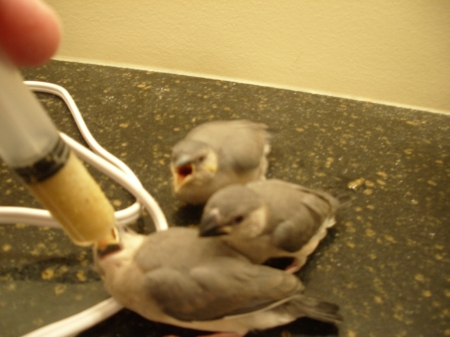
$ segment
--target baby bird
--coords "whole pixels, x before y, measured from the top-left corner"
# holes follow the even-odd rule
[[[285,270],[292,273],[299,270],[305,263],[308,256],[315,250],[319,243],[327,235],[327,229],[335,224],[335,213],[339,204],[338,200],[326,193],[312,190],[302,186],[274,179],[249,183],[245,185],[232,185],[224,188],[215,193],[207,202],[203,211],[200,226],[200,236],[215,236],[220,235],[221,240],[249,258],[253,263],[260,264],[274,258],[293,258],[294,262]]]
[[[192,329],[223,332],[215,336],[242,336],[253,330],[260,330],[286,324],[303,316],[333,324],[339,324],[342,319],[335,304],[322,301],[316,298],[303,295],[303,286],[299,279],[295,276],[273,268],[252,264],[247,258],[225,244],[217,238],[199,238],[197,229],[172,227],[165,231],[158,232],[145,236],[130,232],[121,232],[121,248],[101,256],[95,256],[95,262],[98,270],[103,274],[107,291],[122,305],[150,320]]]
[[[270,150],[269,141],[269,136],[266,125],[245,120],[231,120],[229,121],[214,121],[201,124],[190,131],[187,135],[174,146],[170,165],[173,178],[173,189],[176,197],[189,204],[204,204],[211,195],[221,188],[231,184],[238,183],[242,184],[253,181],[264,179],[268,166],[268,162],[266,157]]]

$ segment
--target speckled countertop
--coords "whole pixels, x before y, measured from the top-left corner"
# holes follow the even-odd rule
[[[171,196],[168,164],[172,145],[196,124],[213,119],[245,118],[266,123],[271,126],[273,134],[269,176],[328,191],[336,195],[350,194],[353,203],[339,212],[338,222],[299,275],[306,284],[306,292],[339,304],[345,320],[339,331],[327,325],[305,319],[254,336],[335,336],[358,337],[385,336],[450,336],[450,116],[330,97],[249,85],[126,69],[52,61],[42,68],[24,70],[25,79],[53,82],[64,86],[73,96],[97,140],[131,167],[160,204],[172,225],[185,225],[198,221],[199,209],[185,208]],[[59,230],[16,224],[0,226],[0,337],[17,336],[88,307],[107,297],[99,278],[91,266],[90,250],[76,247]],[[160,336],[171,333],[192,337],[193,332],[146,321],[134,313],[124,310],[105,322],[81,334],[85,337],[112,336]],[[0,205],[38,206],[2,163],[0,167]],[[61,101],[49,95],[38,95],[61,130],[80,140],[70,115]],[[92,171],[117,210],[132,203],[132,198],[117,185],[96,171]],[[153,231],[151,220],[145,215],[136,225],[141,232]]]

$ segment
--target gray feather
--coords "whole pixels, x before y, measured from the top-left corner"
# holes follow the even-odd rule
[[[231,121],[214,121],[202,124],[193,129],[186,135],[185,139],[198,141],[209,145],[218,155],[220,159],[220,168],[227,170],[231,169],[239,171],[244,171],[253,169],[259,166],[261,158],[264,153],[264,146],[268,141],[267,125],[260,123],[256,123],[245,120],[233,120]]]
[[[337,206],[337,200],[326,193],[309,189],[302,186],[289,183],[279,180],[273,179],[262,182],[255,182],[247,184],[246,186],[256,192],[265,201],[269,211],[269,218],[266,231],[273,232],[273,239],[275,245],[289,252],[294,252],[298,250],[308,242],[311,237],[315,234],[327,217],[335,213]]]
[[[297,294],[288,302],[286,304],[275,309],[278,313],[282,314],[293,315],[299,315],[335,325],[339,325],[343,320],[342,316],[338,313],[339,307],[335,304],[328,302],[322,300],[314,297]]]
[[[297,259],[300,267],[321,239],[325,236],[327,228],[334,224],[334,215],[338,206],[338,201],[333,197],[325,192],[317,191],[298,185],[275,179],[248,183],[244,186],[234,185],[224,188],[213,194],[205,206],[200,226],[201,235],[207,236],[211,233],[219,233],[214,227],[228,227],[227,232],[221,237],[223,241],[249,258],[255,263],[262,263],[271,258],[284,257],[293,257]],[[232,223],[238,214],[251,220],[245,220],[240,223]],[[215,218],[211,218],[207,215],[214,209],[216,214]],[[209,231],[205,231],[206,219],[210,219],[207,226]],[[259,216],[254,212],[260,212]]]
[[[121,235],[123,249],[119,251],[95,259],[98,269],[103,272],[106,287],[112,296],[120,303],[150,320],[195,329],[234,332],[244,335],[249,331],[264,329],[288,323],[298,318],[305,316],[336,324],[340,322],[336,306],[302,295],[304,288],[299,279],[293,275],[273,268],[252,264],[248,259],[216,238],[199,238],[196,229],[173,227],[166,231],[154,233],[146,237],[133,233],[125,233]]]
[[[267,170],[268,162],[266,157],[269,151],[269,135],[266,125],[245,120],[232,120],[228,121],[214,121],[201,124],[193,129],[173,147],[171,166],[174,178],[174,193],[180,199],[191,204],[198,204],[205,203],[212,194],[223,187],[236,183],[242,184],[253,181],[264,179]]]
[[[271,268],[258,266],[250,264],[238,254],[219,240],[212,238],[198,239],[197,232],[182,228],[174,228],[166,232],[159,233],[150,237],[136,256],[136,263],[145,272],[144,285],[148,292],[168,314],[181,320],[210,320],[230,315],[246,313],[258,310],[279,300],[290,296],[302,290],[303,286],[296,278],[289,274],[279,272]],[[152,255],[148,255],[149,249],[154,252],[160,252],[170,251],[170,255],[164,256],[165,263],[156,269],[147,270]],[[169,249],[175,245],[177,240],[177,250]],[[186,247],[189,247],[189,254],[186,254]],[[164,236],[170,236],[168,241]],[[196,245],[191,245],[194,240]],[[158,241],[152,239],[158,237]],[[180,238],[183,242],[178,242]]]

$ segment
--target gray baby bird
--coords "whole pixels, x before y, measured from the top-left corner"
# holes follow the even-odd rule
[[[185,138],[179,141],[173,148],[170,168],[173,176],[173,189],[176,197],[189,204],[204,204],[210,196],[219,189],[231,184],[238,183],[242,184],[253,181],[264,179],[267,170],[268,162],[266,157],[270,150],[269,141],[269,136],[266,125],[245,120],[232,120],[228,121],[214,121],[201,124],[190,131]]]
[[[336,305],[303,294],[303,285],[296,276],[273,268],[253,264],[244,256],[234,250],[217,238],[199,238],[197,229],[173,227],[165,231],[158,232],[145,236],[130,232],[121,233],[121,248],[102,256],[95,256],[96,267],[103,275],[107,291],[123,306],[150,320],[187,328],[210,331],[228,332],[227,336],[242,336],[253,330],[260,330],[286,324],[303,316],[333,324],[339,324],[342,320]]]
[[[339,204],[338,200],[326,193],[309,189],[305,187],[275,179],[249,183],[245,185],[232,185],[218,191],[208,200],[203,211],[200,226],[200,236],[219,236],[224,242],[246,256],[254,263],[261,264],[273,258],[285,257],[294,259],[294,263],[285,270],[293,273],[299,270],[327,233],[327,229],[335,224],[335,213]]]

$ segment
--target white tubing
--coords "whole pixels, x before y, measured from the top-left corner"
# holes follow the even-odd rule
[[[129,191],[147,210],[154,221],[157,230],[165,230],[168,226],[164,215],[159,206],[150,194],[143,188],[141,184],[135,184],[134,180],[130,180],[126,174],[109,162],[89,151],[85,151],[83,146],[76,142],[65,134],[61,133],[62,138],[75,152],[80,158],[97,167],[106,168],[105,173]]]
[[[56,228],[61,228],[60,224],[55,220],[47,210],[22,207],[2,206],[0,209],[0,224],[26,223],[38,226],[46,226]],[[137,220],[140,216],[140,212],[141,208],[139,203],[134,203],[133,205],[125,209],[114,212],[118,227],[123,227]]]
[[[48,93],[58,96],[66,103],[77,125],[80,132],[92,151],[108,161],[120,169],[129,176],[130,179],[134,180],[135,184],[141,185],[139,180],[131,169],[126,164],[103,148],[94,138],[87,127],[75,102],[66,89],[60,86],[54,84],[34,81],[25,81],[25,83],[31,90]]]
[[[99,145],[88,129],[73,99],[65,89],[57,85],[42,82],[28,81],[24,83],[34,91],[49,93],[56,95],[64,100],[70,110],[75,121],[84,139],[92,150],[92,152],[63,133],[60,133],[61,137],[72,149],[78,156],[117,182],[136,198],[136,202],[128,208],[114,212],[118,226],[125,226],[131,224],[139,218],[142,206],[146,209],[154,222],[157,231],[166,230],[168,226],[165,216],[157,203],[149,193],[145,190],[137,177],[127,165]],[[122,308],[114,299],[110,298],[77,314],[28,333],[22,337],[66,337],[75,335],[113,315]],[[41,226],[60,227],[58,223],[47,210],[21,207],[0,207],[0,224],[26,223]]]
[[[132,170],[122,161],[113,155],[105,149],[98,143],[90,132],[75,102],[66,89],[58,85],[44,82],[32,81],[27,81],[23,82],[32,90],[35,91],[49,93],[58,96],[66,103],[83,138],[93,152],[111,163],[128,175],[129,179],[133,181],[136,185],[143,186]],[[139,201],[137,201],[138,205],[134,205],[133,210],[140,206]],[[103,170],[101,165],[96,169]],[[107,170],[102,172],[107,174]],[[80,151],[83,152],[82,148]]]
[[[122,306],[113,299],[109,298],[77,314],[53,323],[22,336],[23,337],[64,337],[73,336],[89,328],[113,315],[122,309]]]

